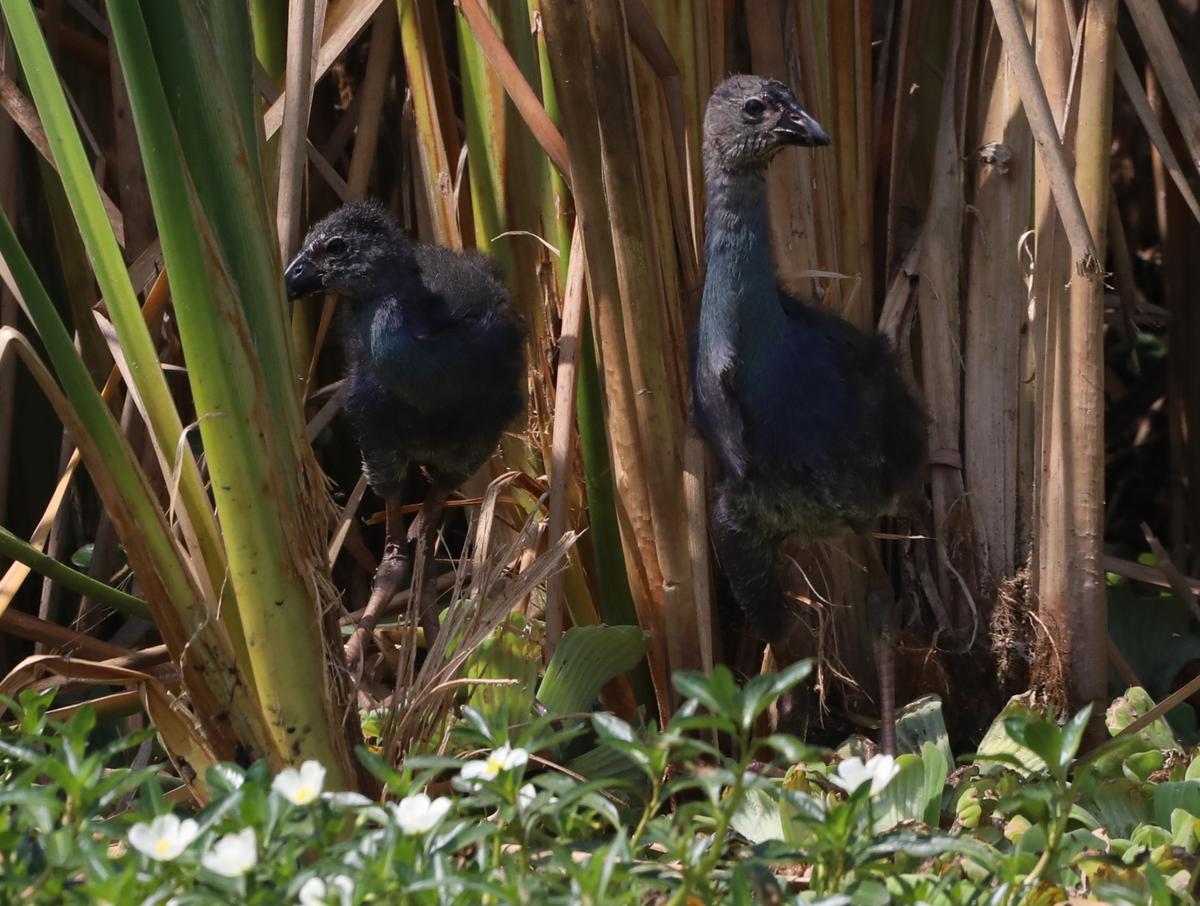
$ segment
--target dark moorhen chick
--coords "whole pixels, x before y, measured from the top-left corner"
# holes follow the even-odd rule
[[[380,611],[411,575],[414,539],[429,557],[447,496],[481,467],[495,449],[503,431],[521,414],[525,404],[524,322],[509,300],[495,261],[479,253],[459,254],[444,248],[410,242],[386,209],[374,202],[354,202],[341,207],[313,227],[284,275],[290,299],[325,290],[343,297],[338,318],[348,366],[342,400],[361,449],[365,477],[387,506],[385,548],[364,619],[346,651],[354,662]],[[402,494],[413,470],[422,470],[429,478],[429,492],[407,538],[403,533]],[[425,581],[419,595],[421,622],[430,641],[438,628],[429,568],[424,570]]]
[[[719,84],[708,103],[704,125],[703,159],[707,186],[707,265],[693,375],[693,402],[698,428],[721,463],[711,516],[716,555],[753,629],[767,641],[780,642],[793,626],[794,616],[782,582],[784,559],[779,546],[790,536],[812,541],[848,532],[862,533],[893,506],[901,489],[921,476],[926,453],[925,417],[900,374],[886,339],[865,334],[830,312],[789,295],[778,286],[770,249],[765,172],[774,155],[786,145],[821,146],[831,143],[823,128],[801,109],[791,91],[781,82],[740,74]],[[886,738],[891,682],[885,663],[881,672]]]

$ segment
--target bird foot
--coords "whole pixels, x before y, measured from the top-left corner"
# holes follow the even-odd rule
[[[409,528],[407,535],[409,543],[415,545],[414,563],[420,563],[420,588],[414,592],[417,596],[419,622],[424,631],[427,647],[431,649],[438,634],[440,626],[436,604],[436,582],[434,553],[436,544],[436,534],[442,520],[447,493],[440,486],[432,485],[425,500]]]
[[[411,572],[412,561],[404,549],[385,549],[384,554],[373,578],[372,597],[380,596],[384,599],[382,603],[386,604],[399,591],[408,579]]]
[[[385,608],[408,580],[411,573],[412,560],[405,546],[389,542],[385,546],[383,557],[375,573],[370,596],[358,625],[345,646],[344,655],[349,666],[354,669],[361,659],[366,641],[372,634]]]

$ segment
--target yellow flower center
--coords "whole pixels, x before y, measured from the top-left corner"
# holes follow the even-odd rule
[[[486,764],[488,772],[494,774],[498,773],[503,770],[504,764],[503,759],[492,753],[488,758]]]
[[[310,786],[301,786],[296,789],[295,798],[299,803],[305,803],[315,798],[315,790]]]
[[[171,847],[171,841],[164,839],[160,839],[155,844],[155,852],[159,855],[164,855],[170,851]]]

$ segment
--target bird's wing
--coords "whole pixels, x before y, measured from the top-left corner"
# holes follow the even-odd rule
[[[502,271],[495,260],[479,252],[457,253],[439,246],[420,245],[415,249],[421,273],[421,280],[433,303],[440,308],[440,326],[444,329],[458,325],[478,323],[501,311],[510,307],[502,279]]]
[[[409,306],[404,312],[406,328],[415,339],[430,341],[448,339],[477,325],[482,319],[483,313],[475,309],[464,309],[454,310],[444,304],[438,304],[425,307]]]
[[[747,455],[744,437],[744,423],[733,388],[735,358],[732,349],[707,348],[702,357],[697,358],[694,382],[694,403],[700,426],[719,460],[725,477],[738,480],[744,477],[747,465]]]

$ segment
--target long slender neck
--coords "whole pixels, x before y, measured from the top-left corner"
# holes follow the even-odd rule
[[[743,352],[778,335],[784,315],[778,300],[774,266],[771,256],[764,169],[734,171],[706,162],[707,199],[706,240],[707,271],[703,296],[700,328],[702,344],[718,342],[732,346]]]

